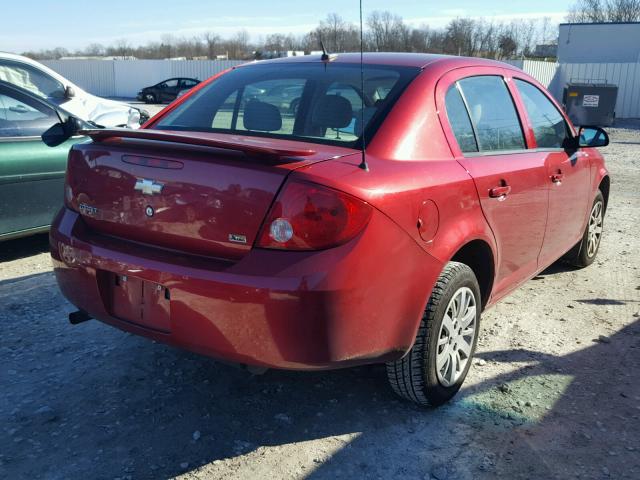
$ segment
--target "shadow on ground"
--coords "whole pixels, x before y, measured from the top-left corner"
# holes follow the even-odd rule
[[[258,469],[270,468],[269,461],[296,465],[299,476],[314,478],[474,478],[504,475],[508,478],[564,478],[575,475],[640,476],[638,453],[640,390],[636,373],[640,367],[640,321],[573,354],[559,358],[524,349],[482,353],[486,362],[513,362],[527,366],[464,390],[454,403],[437,410],[422,410],[396,399],[387,386],[383,368],[378,366],[316,373],[271,371],[256,378],[247,372],[117,331],[94,321],[71,327],[64,318],[73,309],[60,298],[51,272],[0,283],[0,310],[2,314],[0,426],[0,475],[4,478],[166,478],[196,470],[217,478],[216,462],[225,459]],[[310,441],[344,435],[331,441],[332,450],[303,447]],[[270,459],[264,448],[283,448]],[[19,301],[28,293],[29,303]],[[295,451],[286,447],[296,442]]]
[[[0,242],[0,263],[4,262],[17,260],[23,258],[29,257],[36,254],[47,252],[49,249],[48,234],[44,233],[23,238]]]

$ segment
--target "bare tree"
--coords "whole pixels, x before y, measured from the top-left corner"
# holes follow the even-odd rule
[[[369,28],[369,36],[372,46],[375,51],[392,51],[401,49],[401,39],[404,26],[402,18],[387,11],[373,11],[369,16],[367,20],[367,24]]]
[[[131,55],[131,47],[129,43],[126,39],[120,39],[114,44],[113,48],[114,56],[118,56],[123,58],[127,57]]]
[[[425,52],[497,58],[505,58],[530,55],[537,43],[547,43],[554,38],[554,29],[548,18],[535,21],[517,20],[508,23],[471,18],[457,18],[450,21],[443,29],[430,29],[426,24],[416,28],[405,23],[402,18],[387,11],[374,11],[368,16],[364,49],[371,51],[392,51]],[[159,59],[177,57],[191,58],[205,56],[213,60],[220,54],[228,54],[229,58],[242,60],[279,56],[289,50],[302,50],[307,52],[318,50],[320,37],[330,52],[360,51],[360,32],[357,26],[346,21],[338,13],[331,13],[311,32],[297,37],[291,34],[275,32],[251,43],[248,32],[243,30],[226,39],[213,32],[208,32],[192,37],[176,37],[170,34],[161,35],[160,40],[133,47],[124,39],[106,47],[96,44],[91,44],[74,54],[78,56],[88,55],[92,56],[109,55],[124,57],[130,55],[140,58]],[[589,4],[594,18],[626,18],[633,12],[640,0],[579,0]],[[64,48],[26,53],[36,59],[58,58],[70,55]],[[610,13],[609,5],[614,5],[616,14]]]
[[[640,21],[640,0],[579,0],[571,7],[566,20],[571,23],[621,22],[633,22]]]
[[[329,13],[325,19],[321,21],[315,31],[316,39],[316,44],[323,42],[328,51],[333,52],[340,52],[353,51],[359,49],[359,31],[354,25],[343,20],[341,16],[336,13]],[[316,47],[312,49],[317,49],[317,45]]]
[[[106,50],[104,46],[98,43],[92,43],[87,47],[86,47],[82,53],[83,55],[92,56],[104,56]]]
[[[221,42],[221,37],[213,32],[205,32],[202,37],[206,45],[207,51],[207,57],[210,59],[215,59],[218,53],[218,49]]]

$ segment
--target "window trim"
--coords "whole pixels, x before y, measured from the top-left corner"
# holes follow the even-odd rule
[[[527,84],[531,86],[541,93],[549,102],[553,106],[564,122],[567,139],[572,133],[575,135],[572,127],[564,113],[558,106],[553,98],[543,89],[536,85],[528,79],[523,78],[519,76],[512,76],[514,90],[518,96],[522,107],[522,114],[525,118],[531,133],[531,138],[534,144],[530,146],[530,150],[535,151],[546,151],[553,152],[566,151],[565,147],[538,147],[538,143],[533,126],[532,120],[524,102],[522,95],[516,81],[519,81]]]
[[[471,75],[457,79],[455,83],[458,87],[462,95],[463,99],[476,139],[476,144],[478,148],[478,152],[462,152],[463,156],[480,156],[479,153],[486,154],[483,156],[499,154],[510,154],[528,152],[529,148],[527,137],[520,111],[519,112],[518,104],[511,91],[508,84],[507,77],[502,73],[497,72],[494,74],[487,74]],[[496,77],[501,79],[507,93],[512,103],[514,111],[520,127],[524,148],[520,149],[498,150],[482,150],[477,131],[477,127],[473,118],[471,115],[468,103],[463,89],[459,84],[460,81],[478,77]]]
[[[469,106],[465,95],[457,80],[456,80],[451,88],[455,87],[459,93],[461,97],[469,122],[471,126],[474,137],[474,141],[476,148],[476,152],[466,152],[462,151],[462,148],[458,145],[463,154],[463,155],[471,153],[481,153],[480,145],[478,141],[478,134],[476,126],[471,117],[470,112]],[[445,95],[445,108],[446,106],[446,93]],[[454,131],[454,137],[455,135],[455,130],[451,129]],[[450,92],[448,88],[447,93]],[[447,113],[448,116],[448,110]],[[457,136],[456,139],[457,142]]]
[[[454,83],[466,78],[481,76],[495,76],[502,77],[508,89],[515,107],[527,147],[521,150],[511,151],[497,151],[484,152],[493,155],[530,153],[533,145],[529,129],[520,107],[518,92],[513,93],[510,80],[517,72],[511,69],[498,66],[476,65],[469,65],[452,69],[444,73],[437,79],[433,94],[438,118],[444,136],[451,152],[453,158],[460,158],[480,156],[479,152],[470,152],[466,154],[462,152],[450,123],[446,107],[445,97],[448,90]]]

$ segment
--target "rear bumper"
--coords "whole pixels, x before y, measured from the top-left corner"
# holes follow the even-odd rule
[[[321,369],[387,361],[401,357],[411,347],[427,298],[443,266],[424,252],[409,236],[378,211],[360,236],[345,245],[321,252],[288,252],[254,249],[236,263],[179,254],[98,235],[87,230],[79,214],[64,208],[54,220],[50,235],[54,271],[63,294],[75,305],[97,319],[124,330],[196,352],[228,361],[275,368],[298,369]],[[165,333],[119,319],[111,314],[112,308],[104,283],[111,273],[135,277],[162,285],[170,290],[170,331]]]

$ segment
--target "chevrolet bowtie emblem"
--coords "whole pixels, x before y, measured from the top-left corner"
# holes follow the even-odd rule
[[[147,179],[138,179],[135,185],[134,190],[140,191],[143,195],[152,195],[157,193],[161,193],[163,188],[164,184]]]

